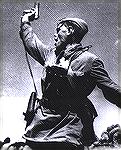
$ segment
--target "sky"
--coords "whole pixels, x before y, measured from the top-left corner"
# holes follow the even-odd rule
[[[26,61],[25,55],[25,51],[21,40],[19,36],[20,20],[23,10],[29,9],[33,7],[33,1],[25,1],[5,0],[0,2],[0,27],[0,45],[1,49],[0,54],[0,70],[1,68],[0,76],[0,115],[0,139],[6,137],[7,135],[12,137],[14,140],[23,133],[25,123],[23,122],[22,111],[26,111],[25,110],[30,94],[34,89],[32,81]],[[82,43],[84,46],[88,45],[92,45],[90,51],[100,57],[104,62],[106,70],[108,71],[111,78],[117,83],[119,83],[119,55],[118,44],[119,42],[118,33],[120,29],[119,20],[119,5],[118,0],[112,1],[114,0],[84,0],[86,1],[78,0],[73,1],[71,0],[51,0],[43,1],[45,0],[40,0],[40,18],[32,23],[32,26],[34,31],[42,42],[52,47],[53,47],[54,43],[53,36],[55,32],[56,26],[59,19],[66,17],[78,17],[83,19],[87,22],[89,29],[88,33],[83,40]],[[95,129],[98,136],[108,125],[119,122],[119,117],[121,117],[119,109],[105,100],[100,90],[96,88],[90,96],[90,98],[97,110],[99,115],[95,121]],[[42,71],[41,65],[29,57],[33,72],[40,98],[41,96],[41,88],[40,79]],[[8,123],[11,130],[7,128]],[[11,131],[16,130],[16,134]]]

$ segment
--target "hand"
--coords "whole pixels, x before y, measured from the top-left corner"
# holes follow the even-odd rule
[[[29,10],[24,10],[23,15],[21,18],[21,22],[28,22],[36,20],[35,19],[35,9],[33,8]]]

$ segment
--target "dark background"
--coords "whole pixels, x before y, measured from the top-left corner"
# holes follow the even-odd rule
[[[53,37],[58,20],[64,17],[78,17],[84,19],[88,24],[89,28],[89,32],[85,37],[82,42],[84,46],[92,44],[90,45],[94,46],[89,50],[101,58],[105,62],[105,67],[109,73],[111,78],[117,83],[119,83],[119,56],[118,43],[119,45],[118,34],[120,29],[119,22],[119,0],[84,0],[47,0],[40,0],[40,18],[32,23],[33,29],[38,36],[42,41],[44,43],[53,47],[54,42]],[[17,97],[21,98],[29,97],[31,92],[34,90],[31,78],[25,57],[25,51],[21,40],[19,36],[19,32],[20,20],[23,10],[32,8],[34,1],[25,1],[5,0],[0,2],[0,38],[0,43],[1,57],[0,61],[1,73],[0,84],[1,98],[4,97],[8,100],[11,100],[11,97],[15,99]],[[97,129],[101,129],[102,125],[98,124],[99,120],[104,119],[103,115],[109,119],[110,115],[108,113],[111,111],[119,111],[117,108],[108,102],[106,102],[100,90],[96,88],[93,93],[90,97],[92,101],[97,109],[101,117],[98,117],[95,127],[96,126]],[[35,80],[39,91],[39,96],[41,96],[40,88],[41,89],[40,83],[41,71],[42,69],[40,64],[30,58],[30,62],[31,62]],[[107,124],[111,124],[109,120],[106,120]],[[19,100],[20,104],[22,101]],[[1,104],[3,103],[1,99]],[[1,116],[1,121],[3,118]]]

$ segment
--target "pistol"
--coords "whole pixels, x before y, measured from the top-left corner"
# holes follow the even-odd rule
[[[35,11],[35,15],[34,19],[37,20],[39,17],[39,11],[40,3],[39,2],[35,2],[34,5]]]

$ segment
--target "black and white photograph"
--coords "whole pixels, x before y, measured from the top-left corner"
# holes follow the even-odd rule
[[[32,0],[28,1],[22,0],[1,0],[0,3],[0,149],[3,150],[121,150],[121,70],[120,34],[121,32],[120,9],[120,0],[37,0],[39,1]]]

